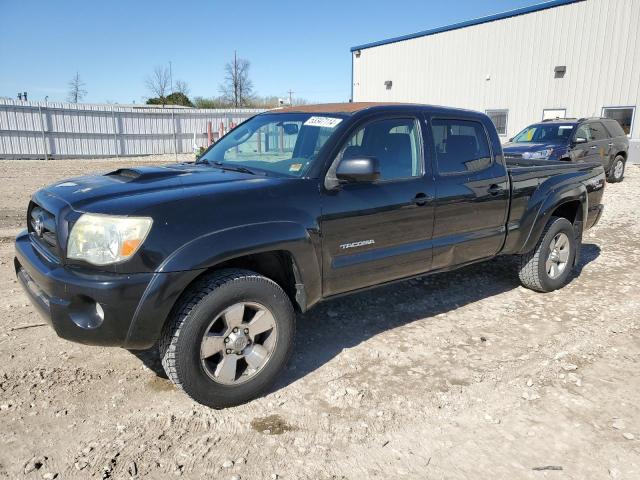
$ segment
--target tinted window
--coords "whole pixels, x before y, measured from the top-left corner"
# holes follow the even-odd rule
[[[594,141],[603,140],[609,138],[608,133],[604,127],[601,122],[596,122],[589,124],[592,133],[592,137]]]
[[[588,141],[592,141],[593,139],[592,132],[588,124],[584,124],[579,126],[576,132],[575,138],[583,138],[587,140]]]
[[[357,130],[346,143],[343,153],[343,158],[362,156],[377,158],[380,165],[381,181],[406,178],[422,175],[422,167],[420,151],[419,131],[415,119],[390,119],[372,122]]]
[[[614,137],[621,137],[626,135],[626,134],[621,125],[615,120],[606,120],[605,122],[604,120],[605,126],[613,138]]]
[[[473,121],[442,119],[435,119],[432,123],[432,132],[435,149],[438,172],[442,174],[472,172],[484,169],[491,165],[491,157],[486,135],[484,128],[481,123]]]

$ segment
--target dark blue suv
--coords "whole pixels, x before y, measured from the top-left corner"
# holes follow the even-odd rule
[[[597,161],[603,165],[609,182],[618,182],[622,181],[628,154],[629,142],[624,130],[616,120],[601,118],[583,118],[581,119],[561,119],[549,120],[529,126],[519,133],[503,146],[505,158],[513,160],[524,159],[552,160],[578,162]]]

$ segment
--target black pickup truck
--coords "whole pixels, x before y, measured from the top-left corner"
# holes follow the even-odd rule
[[[295,315],[330,297],[394,281],[453,269],[500,255],[517,255],[522,285],[546,293],[566,284],[577,261],[583,232],[600,220],[605,174],[601,164],[522,160],[512,164],[505,162],[497,132],[487,115],[470,111],[420,105],[347,103],[286,108],[261,114],[244,122],[211,146],[197,161],[159,167],[137,167],[63,181],[34,193],[27,211],[27,229],[16,238],[15,272],[33,302],[63,338],[87,344],[141,349],[158,348],[168,377],[196,401],[217,408],[243,403],[268,388],[284,366],[293,346]]]

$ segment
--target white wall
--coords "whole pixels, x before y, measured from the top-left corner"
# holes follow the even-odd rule
[[[588,0],[576,3],[460,29],[361,50],[359,59],[353,52],[353,101],[397,101],[436,104],[484,111],[488,109],[509,109],[508,136],[512,136],[530,123],[542,120],[543,109],[566,108],[569,117],[600,116],[603,106],[637,106],[632,137],[640,140],[640,11],[640,0]],[[554,68],[563,64],[568,68],[564,79],[554,79]],[[394,83],[389,91],[383,83],[389,79]]]

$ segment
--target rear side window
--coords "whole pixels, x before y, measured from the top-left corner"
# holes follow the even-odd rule
[[[492,164],[491,155],[485,130],[481,122],[452,119],[434,119],[432,123],[432,132],[435,149],[437,167],[440,174],[451,174],[476,172],[487,168]]]
[[[594,122],[589,125],[592,133],[593,140],[597,141],[602,140],[609,138],[608,132],[607,132],[602,123],[598,122]]]
[[[605,120],[604,122],[607,129],[610,133],[612,137],[619,137],[626,136],[626,134],[621,125],[615,120]]]

